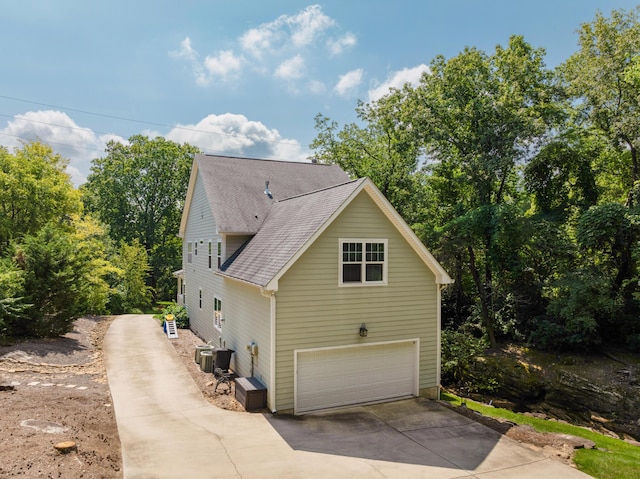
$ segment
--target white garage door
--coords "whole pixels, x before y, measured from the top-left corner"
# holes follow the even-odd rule
[[[295,413],[304,413],[337,407],[372,402],[376,402],[417,395],[418,391],[418,340],[311,350],[301,350],[296,352],[296,398]]]

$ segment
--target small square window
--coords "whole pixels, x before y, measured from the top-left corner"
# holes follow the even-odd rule
[[[387,267],[386,260],[386,256],[387,240],[340,240],[341,249],[340,252],[340,259],[341,267],[339,284],[344,285],[382,285],[386,284],[387,278],[386,271]]]

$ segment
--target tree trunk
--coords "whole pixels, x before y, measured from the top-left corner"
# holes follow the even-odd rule
[[[468,246],[467,248],[470,260],[470,270],[480,298],[483,322],[484,322],[491,348],[495,348],[497,344],[495,337],[493,316],[492,311],[489,306],[488,300],[485,288],[481,280],[475,261],[475,254],[472,247]]]

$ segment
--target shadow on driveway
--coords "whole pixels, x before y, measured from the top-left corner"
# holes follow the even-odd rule
[[[279,415],[267,415],[267,419],[292,449],[312,452],[419,465],[475,470],[490,455],[500,438],[500,434],[433,401],[423,398],[417,398],[402,401],[350,408],[344,410],[301,416]]]

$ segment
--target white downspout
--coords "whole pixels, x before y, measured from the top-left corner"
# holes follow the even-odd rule
[[[276,399],[276,317],[276,292],[273,290],[268,290],[261,288],[261,294],[270,299],[270,362],[269,383],[267,387],[269,398],[268,402],[270,406],[271,412],[275,413],[276,411],[275,403]]]
[[[441,391],[441,328],[441,291],[446,285],[441,284],[437,284],[437,398],[435,399],[439,400]]]

